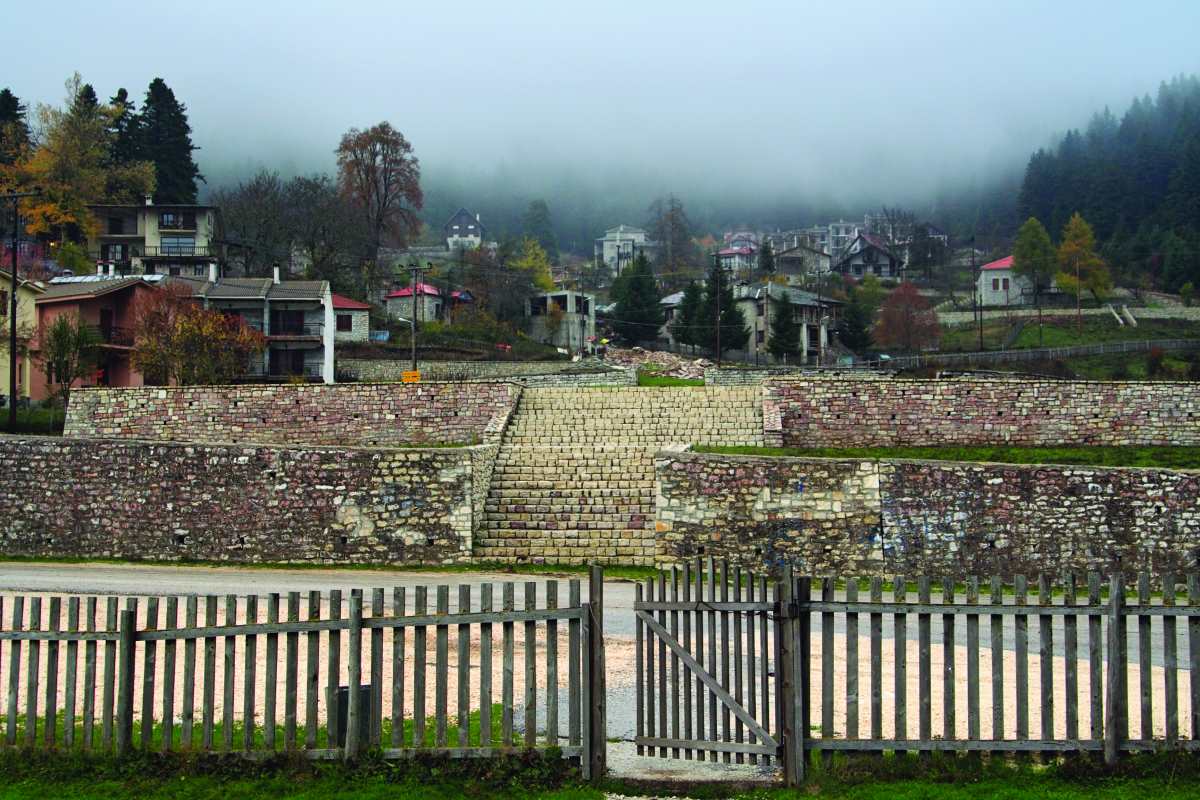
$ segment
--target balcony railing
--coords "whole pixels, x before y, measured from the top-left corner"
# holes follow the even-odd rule
[[[160,246],[144,246],[142,257],[148,258],[167,257],[214,257],[219,255],[216,248],[205,245],[162,245]]]
[[[243,379],[257,380],[272,379],[284,380],[295,377],[302,377],[312,380],[323,380],[323,369],[321,365],[311,364],[304,365],[303,370],[297,371],[281,367],[274,370],[269,370],[256,363],[245,370],[242,375]]]
[[[281,323],[278,321],[273,321],[270,328],[269,335],[273,337],[278,336],[307,337],[315,337],[320,338],[323,334],[323,323]]]
[[[90,326],[93,332],[96,333],[102,344],[129,347],[133,345],[134,341],[134,333],[133,329],[119,326],[103,325]]]
[[[196,216],[189,214],[187,215],[175,215],[171,217],[160,217],[158,226],[160,230],[196,230]]]

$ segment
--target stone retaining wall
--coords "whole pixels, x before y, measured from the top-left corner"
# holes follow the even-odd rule
[[[482,512],[496,446],[436,449],[377,449],[214,445],[119,440],[0,436],[0,462],[18,466],[0,472],[0,552],[7,556],[226,561],[233,563],[446,564],[470,561],[474,529]]]
[[[889,460],[885,461],[740,457],[663,451],[656,458],[656,519],[659,561],[665,564],[706,554],[756,568],[792,563],[811,574],[876,575],[1061,574],[1063,570],[1195,571],[1200,553],[1200,473],[1167,470]]]
[[[764,427],[768,446],[820,447],[1005,444],[1031,446],[1100,445],[1200,445],[1200,383],[1055,381],[1024,377],[1018,379],[967,377],[924,380],[842,375],[773,380],[764,384]]]
[[[304,444],[362,446],[496,442],[519,397],[520,387],[505,383],[429,383],[423,384],[273,385],[83,389],[72,392],[65,430],[67,436],[263,444]]]
[[[592,369],[605,370],[598,362],[544,361],[418,361],[417,365],[425,381],[454,381],[507,378],[531,375],[545,375],[568,371],[576,371],[586,364],[590,364]],[[365,382],[399,382],[403,373],[410,369],[411,361],[403,359],[347,359],[338,359],[338,370]]]

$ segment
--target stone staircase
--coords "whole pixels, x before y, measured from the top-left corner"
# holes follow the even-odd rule
[[[485,508],[484,529],[476,543],[475,555],[478,559],[503,562],[580,563],[595,560],[605,563],[653,564],[655,552],[655,453],[666,446],[696,444],[759,445],[763,443],[761,388],[756,386],[716,386],[710,387],[526,388],[501,442]]]

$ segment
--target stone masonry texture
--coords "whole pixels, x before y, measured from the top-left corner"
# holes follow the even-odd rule
[[[476,519],[482,508],[495,445],[438,449],[380,449],[214,445],[118,440],[27,437],[0,437],[0,462],[13,466],[0,472],[0,547],[5,555],[162,560],[204,560],[237,563],[279,562],[449,564],[470,560]]]
[[[484,529],[477,540],[476,557],[488,561],[555,563],[652,563],[656,553],[654,453],[663,447],[695,444],[762,445],[761,393],[759,387],[632,387],[628,388],[525,388],[500,447],[486,506]]]
[[[750,567],[775,568],[788,562],[812,574],[877,575],[1059,574],[1064,570],[1132,571],[1195,571],[1200,553],[1200,473],[1167,470],[889,460],[885,461],[744,457],[663,451],[656,459],[659,562],[668,563],[705,554]]]
[[[83,389],[72,392],[64,434],[70,436],[223,443],[379,446],[489,442],[497,439],[516,402],[520,387],[505,383],[430,383],[426,384],[273,385]]]
[[[577,362],[561,361],[418,361],[417,366],[425,381],[456,381],[518,378],[530,376],[541,377],[560,374],[573,375],[585,374],[600,377],[609,372],[622,372],[593,359]],[[411,362],[407,360],[381,359],[338,359],[339,370],[353,376],[360,381],[375,382],[399,382],[403,372],[410,370]]]
[[[1200,445],[1200,383],[1055,381],[1024,377],[1017,379],[953,378],[934,380],[841,376],[775,380],[764,383],[763,408],[766,444],[773,446],[828,447],[991,444],[1032,446],[1109,445]]]

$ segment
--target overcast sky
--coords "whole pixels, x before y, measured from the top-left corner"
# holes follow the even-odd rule
[[[721,184],[743,192],[797,192],[846,198],[887,193],[916,196],[945,182],[1025,160],[1030,150],[1107,103],[1121,114],[1131,99],[1177,73],[1200,71],[1200,2],[1064,2],[722,2],[340,2],[107,2],[9,5],[6,9],[6,56],[3,82],[27,102],[61,101],[63,80],[77,69],[104,99],[124,85],[139,99],[152,77],[162,76],[188,106],[201,169],[217,180],[261,164],[289,172],[331,168],[337,139],[347,129],[388,119],[408,136],[427,170],[439,173],[562,173],[632,180],[678,191]]]

